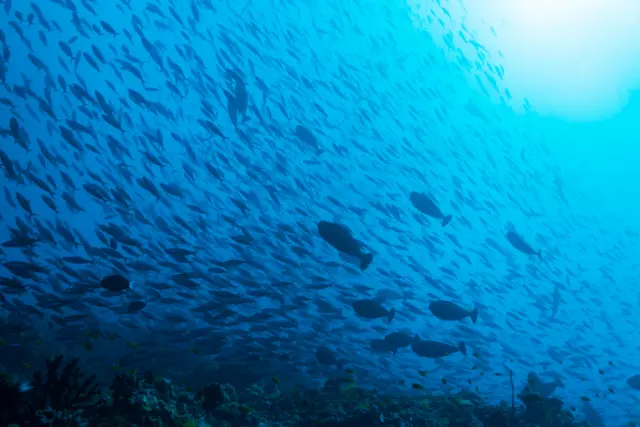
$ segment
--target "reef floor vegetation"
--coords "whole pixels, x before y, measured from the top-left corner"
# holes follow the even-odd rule
[[[427,390],[418,390],[421,395],[388,395],[381,391],[359,387],[349,373],[343,378],[331,378],[319,389],[292,387],[285,391],[276,377],[253,384],[241,392],[232,385],[213,382],[197,390],[175,383],[169,379],[156,376],[150,371],[121,370],[114,372],[110,385],[101,386],[93,375],[83,372],[80,360],[56,356],[46,359],[43,369],[35,372],[29,381],[19,381],[12,373],[0,372],[0,426],[109,427],[139,426],[144,427],[294,427],[369,427],[379,425],[405,427],[461,427],[474,426],[497,427],[517,426],[588,427],[587,423],[577,421],[561,400],[532,394],[518,395],[512,390],[512,401],[488,405],[483,397],[467,391],[451,396],[434,396]]]

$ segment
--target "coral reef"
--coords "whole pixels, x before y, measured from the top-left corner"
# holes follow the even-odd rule
[[[285,392],[280,390],[278,384],[254,384],[239,393],[230,384],[211,383],[195,393],[173,384],[170,380],[156,377],[149,370],[141,375],[132,370],[115,372],[109,387],[99,387],[93,376],[84,375],[76,358],[66,363],[60,355],[46,361],[46,369],[35,373],[29,387],[17,383],[7,373],[0,376],[0,425],[71,427],[82,426],[111,427],[127,426],[154,427],[370,427],[378,425],[404,427],[465,427],[480,426],[503,427],[574,427],[587,424],[576,423],[571,413],[563,409],[562,401],[533,394],[518,396],[523,404],[516,406],[515,402],[488,405],[478,396],[470,392],[462,392],[455,396],[432,396],[426,390],[423,396],[389,395],[328,379],[324,387],[314,390],[299,388]]]

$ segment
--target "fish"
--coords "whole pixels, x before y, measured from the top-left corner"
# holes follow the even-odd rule
[[[430,358],[439,358],[448,356],[455,353],[460,352],[464,355],[467,356],[467,351],[465,343],[461,341],[457,346],[436,341],[424,340],[420,340],[410,345],[414,353],[421,357]]]
[[[355,239],[352,235],[351,231],[345,226],[335,223],[325,221],[321,221],[316,225],[321,238],[342,253],[358,258],[360,261],[360,270],[365,271],[369,266],[373,259],[373,254],[363,252],[362,247],[362,243]]]
[[[523,390],[521,394],[535,394],[541,396],[545,398],[551,396],[558,387],[564,388],[563,382],[558,378],[551,382],[546,382],[542,381],[538,375],[533,372],[529,372],[527,379],[527,384]]]
[[[628,378],[626,382],[629,386],[635,390],[636,390],[640,391],[640,374],[636,374]]]
[[[512,246],[519,251],[525,254],[532,255],[537,255],[541,260],[542,258],[541,251],[537,251],[532,248],[520,235],[513,231],[508,231],[505,236]]]
[[[131,314],[140,311],[146,307],[146,302],[142,301],[133,301],[127,305],[127,312]]]
[[[383,339],[372,339],[369,343],[372,351],[378,353],[393,353],[395,350],[390,342],[387,341]]]
[[[590,402],[583,402],[583,407],[582,407],[585,418],[588,423],[589,427],[606,427],[603,417],[599,414]]]
[[[130,289],[131,285],[130,281],[124,277],[120,275],[112,275],[105,277],[101,280],[100,285],[103,288],[113,292],[121,292]]]
[[[387,318],[389,324],[391,323],[395,316],[395,307],[388,310],[382,306],[379,301],[372,299],[363,299],[359,300],[352,301],[352,306],[357,315],[366,319],[370,319]]]
[[[384,337],[385,344],[389,346],[392,350],[392,353],[396,356],[398,349],[408,347],[413,343],[419,341],[419,336],[410,334],[403,332],[395,332],[389,334]]]
[[[410,193],[409,197],[412,204],[417,210],[424,214],[433,218],[441,220],[442,228],[449,224],[452,218],[452,215],[446,215],[442,213],[442,212],[435,202],[429,197],[426,194],[413,191]]]
[[[297,125],[295,129],[295,134],[298,139],[303,142],[307,145],[314,149],[316,155],[321,155],[324,151],[319,146],[318,142],[315,136],[311,131],[311,130],[306,127],[302,125]]]
[[[438,300],[430,302],[429,307],[430,310],[434,316],[441,320],[450,321],[460,321],[468,317],[470,318],[474,324],[477,322],[478,314],[478,309],[468,310],[450,301]]]
[[[342,359],[338,360],[335,352],[325,346],[321,346],[316,349],[315,355],[318,362],[323,365],[334,365],[340,370],[344,368],[346,361]]]

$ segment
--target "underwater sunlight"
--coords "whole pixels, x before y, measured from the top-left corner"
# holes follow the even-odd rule
[[[0,0],[0,426],[46,427],[640,427],[640,0],[111,0]]]

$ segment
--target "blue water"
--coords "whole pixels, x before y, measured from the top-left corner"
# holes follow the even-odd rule
[[[23,335],[99,367],[171,352],[169,373],[195,375],[257,353],[263,362],[253,374],[280,375],[283,382],[322,383],[337,370],[318,365],[314,349],[326,345],[355,369],[359,384],[391,392],[415,393],[407,384],[420,380],[431,392],[449,395],[468,388],[493,402],[511,399],[510,370],[520,391],[530,372],[565,383],[553,393],[583,418],[584,405],[592,405],[608,425],[620,425],[638,416],[638,395],[625,381],[638,371],[637,270],[637,101],[632,94],[614,114],[581,122],[540,110],[506,86],[501,56],[443,4],[366,1],[354,2],[207,1],[23,2],[4,0],[0,26],[6,39],[0,126],[4,129],[0,147],[15,169],[14,177],[3,164],[0,241],[26,236],[39,240],[32,248],[2,248],[2,262],[31,261],[47,270],[23,281],[25,292],[7,292],[0,313],[11,322],[28,322]],[[369,341],[404,329],[425,339],[467,344],[468,356],[457,354],[433,362],[402,348],[396,356],[371,352]],[[318,237],[316,224],[322,220],[344,223],[375,257],[364,272]],[[382,304],[397,311],[394,321],[359,319],[349,301],[374,297],[382,290],[396,292]],[[479,322],[439,322],[427,307],[436,298],[479,309]],[[449,226],[419,214],[408,201],[412,190],[432,195],[444,213],[454,215]],[[239,80],[247,85],[248,109],[233,125],[224,90],[233,95]],[[99,289],[100,278],[118,273],[133,281],[132,291],[114,295]],[[540,259],[514,250],[504,235],[514,229],[542,255]],[[87,329],[118,333],[120,340],[98,339],[87,349]],[[309,128],[319,145],[312,147],[294,135],[298,124]],[[121,258],[97,249],[111,246],[108,224],[122,229],[114,245]],[[87,127],[72,132],[77,148],[61,137],[69,119]],[[194,252],[180,263],[166,251],[170,247]],[[141,299],[148,304],[140,313],[126,314],[128,304]],[[245,263],[232,268],[214,267],[231,258]],[[13,117],[19,125],[18,143],[8,124]],[[35,3],[41,11],[29,24]],[[177,273],[191,281],[177,283]],[[190,311],[207,303],[209,310]],[[0,276],[13,276],[2,266]]]

